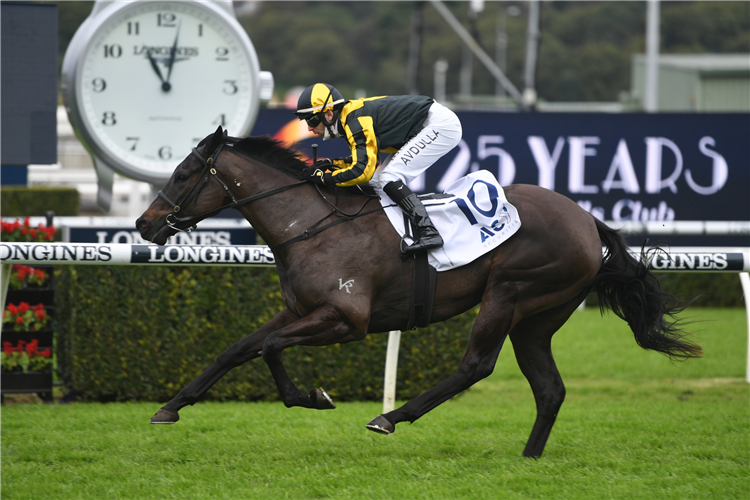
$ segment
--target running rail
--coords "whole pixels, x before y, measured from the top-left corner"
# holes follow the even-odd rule
[[[650,221],[646,222],[626,221],[604,221],[609,227],[620,230],[624,234],[679,235],[732,236],[750,235],[750,221]]]
[[[264,245],[227,246],[217,245],[178,245],[71,243],[34,243],[0,242],[0,261],[4,264],[87,265],[168,265],[191,266],[241,266],[274,267],[275,259],[269,247]],[[646,258],[652,270],[662,272],[750,272],[750,248],[694,247],[673,247],[656,250],[646,248]],[[630,251],[635,257],[640,254],[641,248],[631,247]]]

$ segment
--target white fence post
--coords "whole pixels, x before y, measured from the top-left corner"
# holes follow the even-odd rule
[[[747,272],[740,273],[740,278],[742,285],[745,302],[747,319],[748,323],[748,350],[746,372],[746,381],[750,384],[750,274]]]
[[[11,264],[0,264],[0,302],[2,305],[2,309],[4,312],[8,288],[11,268]]]
[[[385,367],[384,383],[383,414],[393,411],[395,407],[395,401],[397,374],[398,356],[399,352],[401,331],[391,331],[389,334],[387,348]]]

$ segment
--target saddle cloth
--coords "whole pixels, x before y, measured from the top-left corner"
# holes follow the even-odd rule
[[[484,170],[479,170],[459,179],[448,187],[443,194],[438,194],[419,196],[426,208],[433,223],[445,242],[444,247],[428,250],[428,263],[440,272],[456,268],[469,263],[500,245],[516,232],[522,225],[516,208],[507,201],[502,188],[491,172]],[[410,224],[400,208],[383,192],[378,191],[381,203],[395,230],[408,244],[412,241]]]

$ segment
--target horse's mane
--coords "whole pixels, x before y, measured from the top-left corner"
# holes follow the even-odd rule
[[[282,142],[276,140],[267,135],[262,136],[250,136],[242,138],[228,138],[233,150],[244,157],[257,160],[297,180],[298,181],[301,171],[309,165],[302,158],[299,152],[284,146]],[[359,187],[345,187],[343,191],[358,195],[364,193],[371,196],[375,193],[369,184],[364,184]]]
[[[284,146],[281,142],[274,139],[269,136],[251,136],[242,138],[231,138],[230,142],[234,151],[243,156],[257,160],[297,180],[301,172],[307,165],[302,159],[300,153]]]

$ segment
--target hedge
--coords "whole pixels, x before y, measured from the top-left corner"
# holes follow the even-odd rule
[[[656,273],[663,290],[676,296],[682,302],[692,302],[692,307],[744,307],[744,296],[740,280],[736,273]],[[586,301],[587,306],[598,307],[598,300],[595,294],[590,294]]]
[[[680,300],[685,301],[695,299],[692,306],[701,307],[744,307],[744,299],[742,286],[737,273],[666,273],[657,275],[661,280],[662,289],[677,296]]]
[[[111,267],[61,266],[56,269],[57,287],[56,300],[58,344],[58,364],[64,385],[76,392],[79,399],[106,401],[138,400],[167,401],[209,366],[223,350],[267,321],[283,307],[275,270],[258,268]],[[305,392],[314,387],[323,387],[336,400],[382,400],[387,335],[370,335],[360,342],[322,347],[296,347],[284,351],[283,360],[291,378]],[[430,388],[456,369],[468,344],[469,334],[477,309],[442,324],[402,334],[398,374],[398,398],[411,398]],[[278,400],[277,390],[266,364],[259,358],[230,371],[205,396],[212,400]]]
[[[223,350],[267,321],[283,307],[275,270],[263,268],[229,268],[60,266],[55,269],[57,284],[55,307],[58,338],[58,363],[65,386],[76,391],[82,400],[134,400],[167,401],[203,371]],[[290,376],[302,391],[323,386],[337,401],[382,399],[382,392],[387,335],[370,335],[360,342],[322,347],[297,347],[285,350],[283,358]],[[413,398],[441,381],[456,369],[467,346],[471,327],[478,312],[477,308],[448,321],[402,335],[398,374],[398,398]],[[670,274],[663,276],[663,289],[687,299],[703,293],[695,303],[699,306],[743,306],[742,291],[737,274]],[[207,394],[205,398],[215,400],[278,400],[277,389],[263,360],[257,359],[230,371]],[[591,296],[586,305],[597,305]]]
[[[0,213],[5,217],[45,216],[47,210],[53,210],[56,216],[74,216],[80,214],[80,195],[76,188],[44,187],[14,187],[6,186],[1,189]]]

